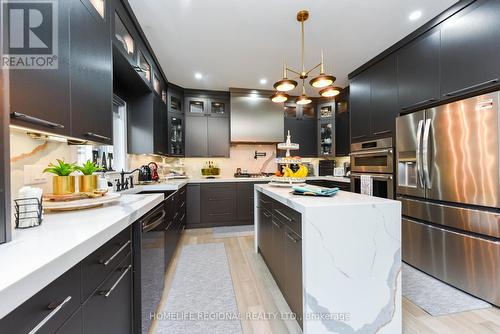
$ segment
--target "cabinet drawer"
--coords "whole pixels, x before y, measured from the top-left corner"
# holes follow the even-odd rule
[[[92,295],[84,305],[83,310],[84,333],[88,334],[103,333],[120,333],[126,334],[132,332],[132,273],[131,256],[129,252],[127,257],[117,266],[109,277]]]
[[[301,230],[301,214],[294,210],[281,203],[274,201],[273,206],[273,217],[274,217],[283,222],[291,229],[300,236],[302,236]]]
[[[82,261],[82,274],[83,278],[82,287],[82,300],[87,299],[92,293],[128,254],[131,249],[131,236],[130,227],[129,227],[117,235],[90,255]]]
[[[259,199],[259,206],[264,208],[269,211],[272,211],[273,205],[274,200],[268,196],[260,192],[258,193]]]
[[[215,200],[210,202],[202,203],[202,208],[203,208],[202,212],[203,220],[207,222],[225,221],[234,220],[236,219],[236,211],[233,199],[232,203],[228,203],[228,200]]]
[[[34,329],[38,328],[37,334],[49,333],[53,333],[77,310],[80,305],[81,293],[81,267],[79,264],[69,270],[1,320],[0,321],[0,333],[28,333]]]
[[[216,185],[202,185],[201,192],[202,190],[202,199],[209,202],[216,201],[221,201],[235,200],[236,190],[235,184],[218,184]]]

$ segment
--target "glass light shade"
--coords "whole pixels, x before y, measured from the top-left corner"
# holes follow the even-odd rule
[[[280,103],[287,101],[289,97],[286,93],[281,92],[277,92],[270,97],[270,99],[273,101],[271,102]]]
[[[339,87],[329,86],[319,91],[319,94],[323,97],[332,97],[336,96],[340,93],[341,89]]]
[[[321,88],[329,86],[333,84],[336,79],[334,76],[328,75],[321,73],[320,75],[310,80],[310,84],[314,87],[317,88]]]
[[[303,105],[310,104],[312,101],[307,95],[303,94],[297,98],[296,103],[296,104],[301,105]]]
[[[275,89],[281,92],[291,91],[292,90],[297,86],[297,82],[296,81],[284,78],[284,79],[281,80],[275,83],[274,86]]]

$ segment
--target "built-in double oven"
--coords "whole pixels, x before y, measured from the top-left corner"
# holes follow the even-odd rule
[[[351,192],[364,193],[366,188],[362,186],[362,182],[369,182],[369,188],[372,196],[394,199],[394,152],[392,138],[385,138],[376,140],[356,143],[351,144],[350,164],[351,166]]]

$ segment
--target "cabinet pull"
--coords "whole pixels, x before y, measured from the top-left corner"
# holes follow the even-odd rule
[[[179,213],[177,212],[176,212],[173,217],[174,221],[176,219]]]
[[[293,242],[296,243],[298,242],[298,239],[294,238],[290,233],[286,232],[287,237]]]
[[[180,217],[181,223],[183,221],[186,215],[187,214],[183,214],[181,218]]]
[[[209,213],[209,216],[221,216],[230,215],[233,213]]]
[[[279,214],[282,217],[289,222],[292,222],[293,220],[280,211],[281,210],[275,209],[275,212]]]
[[[166,214],[165,210],[162,210],[161,213],[160,217],[152,222],[153,223],[144,224],[143,222],[143,228],[142,226],[143,232],[147,232],[151,230],[159,225],[166,215]]]
[[[271,215],[265,212],[263,212],[263,215],[267,218],[271,218]]]
[[[281,228],[281,225],[273,220],[272,221],[273,225],[277,227],[277,228]]]
[[[461,93],[466,92],[473,89],[482,87],[483,86],[490,84],[496,83],[500,80],[497,78],[496,78],[484,82],[466,87],[465,88],[450,92],[447,93],[443,95],[446,96],[452,96]]]
[[[372,134],[377,135],[384,134],[392,132],[392,130],[386,130],[382,131],[375,132]]]
[[[13,112],[10,114],[11,118],[17,119],[34,124],[43,126],[51,128],[64,129],[64,125],[48,121],[21,113],[17,112]]]
[[[423,105],[428,103],[435,102],[438,100],[434,98],[432,98],[430,99],[424,100],[413,104],[409,106],[403,107],[402,110],[406,110]]]
[[[131,242],[129,239],[125,244],[120,247],[108,260],[101,260],[100,263],[105,266],[108,266],[111,261],[122,252],[125,248],[131,244]]]
[[[361,135],[357,136],[352,136],[352,139],[357,139],[366,137],[366,135]]]
[[[99,294],[104,295],[105,298],[109,298],[111,294],[120,282],[130,270],[132,266],[133,265],[128,265],[128,266],[120,276],[118,279],[111,287],[107,292],[104,291]]]
[[[88,132],[84,134],[85,136],[90,137],[97,139],[105,140],[107,141],[111,141],[111,138],[104,136],[96,134],[91,132]]]
[[[34,334],[38,332],[44,325],[62,309],[72,298],[71,296],[68,296],[56,307],[39,323],[28,333],[30,334]],[[50,309],[50,304],[49,307]]]

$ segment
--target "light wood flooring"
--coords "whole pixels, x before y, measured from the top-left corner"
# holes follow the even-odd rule
[[[166,278],[164,295],[161,304],[165,303],[179,256],[183,245],[219,242],[224,242],[227,254],[239,311],[242,315],[249,314],[284,312],[291,312],[261,257],[254,252],[254,237],[224,238],[214,239],[212,235],[212,229],[205,229],[187,230],[182,237],[173,260],[168,269]],[[481,334],[500,334],[500,308],[493,308],[437,317],[431,316],[407,299],[403,297],[403,333],[414,334],[453,334],[457,333],[464,334],[468,333]],[[286,334],[301,333],[300,328],[295,321],[273,320],[266,319],[256,320],[250,320],[242,319],[243,334]],[[154,334],[155,322],[149,332]]]

